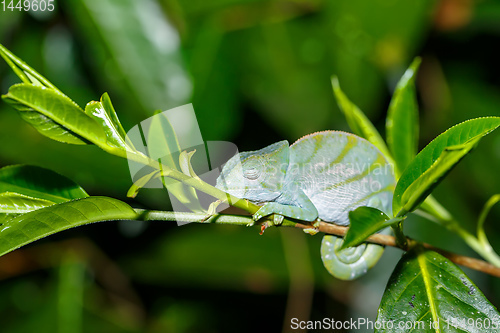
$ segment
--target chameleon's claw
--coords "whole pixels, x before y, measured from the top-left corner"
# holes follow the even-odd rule
[[[261,219],[263,216],[257,212],[258,213],[255,213],[252,217],[252,218],[255,222]]]
[[[321,219],[318,218],[317,220],[312,223],[312,228],[307,228],[303,229],[304,232],[311,235],[315,235],[319,232],[319,228],[321,220]]]
[[[284,217],[283,215],[275,214],[273,216],[273,220],[272,225],[277,226],[281,225],[283,221]],[[262,211],[262,208],[252,216],[252,218],[255,222],[266,216],[270,214],[263,215],[261,211]]]
[[[253,220],[256,221],[260,220],[260,219],[273,213],[271,209],[270,211],[268,204],[266,204],[259,208],[259,209],[253,216]]]

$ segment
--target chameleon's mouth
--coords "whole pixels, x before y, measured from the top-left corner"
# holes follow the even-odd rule
[[[276,200],[282,193],[277,191],[264,191],[260,188],[256,189],[238,186],[233,186],[230,184],[225,183],[223,179],[218,179],[215,187],[234,196],[238,198],[245,199],[257,204]]]

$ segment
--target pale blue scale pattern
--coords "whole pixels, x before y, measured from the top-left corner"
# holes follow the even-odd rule
[[[244,199],[264,204],[254,216],[256,220],[271,214],[275,214],[307,221],[321,220],[341,225],[349,225],[348,213],[360,206],[368,206],[377,208],[390,215],[394,188],[396,183],[392,167],[376,147],[364,139],[349,133],[334,131],[324,131],[305,136],[290,146],[287,141],[281,141],[257,151],[241,153],[230,159],[223,169],[217,181],[216,187]],[[321,254],[324,265],[331,274],[339,278],[348,280],[353,279],[363,274],[377,262],[383,251],[383,247],[371,244],[363,244],[355,248],[337,251],[343,239],[326,234],[322,243]]]
[[[392,194],[394,190],[395,182],[392,168],[379,150],[369,142],[352,134],[334,131],[326,131],[305,136],[290,146],[290,165],[285,183],[291,183],[292,179],[298,179],[302,189],[318,210],[319,216],[323,221],[332,222],[339,225],[349,225],[348,212],[358,207],[368,205],[390,214],[392,205]],[[291,169],[295,164],[299,170],[297,174],[290,174]],[[321,144],[321,148],[316,148]],[[343,154],[347,149],[347,153]]]

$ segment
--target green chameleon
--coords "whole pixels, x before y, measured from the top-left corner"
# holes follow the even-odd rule
[[[308,221],[323,221],[345,226],[349,224],[348,213],[360,206],[368,206],[376,208],[387,214],[391,213],[393,193],[396,183],[392,167],[381,152],[372,144],[364,139],[352,134],[336,131],[325,131],[306,135],[290,146],[287,141],[280,141],[260,150],[240,153],[232,157],[225,165],[217,180],[216,187],[242,199],[247,199],[262,206],[253,216],[253,220],[257,221],[263,217],[274,214],[274,224],[279,225],[285,217]],[[356,247],[338,251],[342,243],[342,238],[325,234],[321,247],[321,257],[326,268],[335,277],[346,280],[354,279],[362,275],[378,261],[383,251],[383,246],[371,244],[362,244]]]

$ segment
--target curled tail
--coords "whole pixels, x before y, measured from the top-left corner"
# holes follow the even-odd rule
[[[324,235],[321,246],[321,257],[324,265],[330,274],[337,278],[344,280],[353,280],[363,275],[378,262],[384,251],[384,247],[379,245],[363,243],[359,246],[338,251],[343,242],[343,238],[338,237],[331,235]]]

